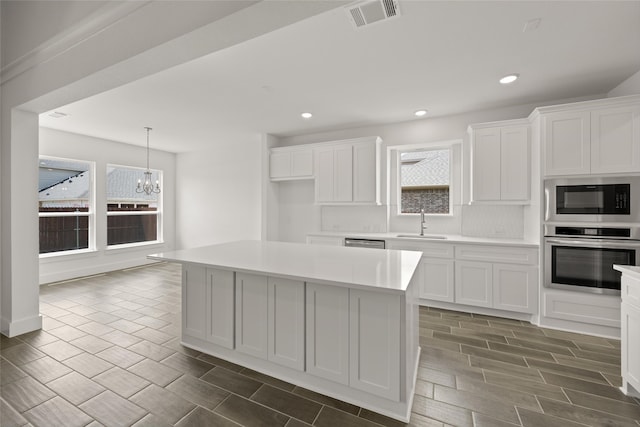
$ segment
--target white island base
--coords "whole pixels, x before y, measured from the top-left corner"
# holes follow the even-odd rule
[[[321,246],[276,242],[244,241],[154,255],[149,258],[182,263],[182,344],[186,346],[294,384],[405,422],[409,421],[419,358],[417,292],[419,252]]]

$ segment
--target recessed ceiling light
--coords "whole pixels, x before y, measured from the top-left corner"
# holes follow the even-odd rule
[[[50,115],[48,116],[55,118],[63,118],[68,116],[68,114],[62,112],[56,111],[48,114]]]
[[[518,79],[519,75],[514,73],[515,74],[510,74],[503,77],[498,81],[502,84],[508,84],[512,83]]]
[[[427,114],[427,110],[423,109],[422,109],[414,112],[414,115],[418,117],[421,117]]]
[[[301,112],[301,117],[305,118],[303,119],[308,119],[312,117],[313,116],[312,113],[308,112],[303,112],[302,114]]]

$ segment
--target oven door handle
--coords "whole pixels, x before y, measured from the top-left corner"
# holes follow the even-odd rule
[[[626,240],[622,241],[618,240],[600,240],[578,239],[562,239],[546,238],[545,241],[547,243],[554,244],[571,245],[587,247],[609,247],[632,248],[636,247],[640,248],[640,241],[632,241]]]

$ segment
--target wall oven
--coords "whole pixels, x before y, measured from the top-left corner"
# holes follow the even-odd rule
[[[640,265],[640,228],[577,226],[558,226],[546,225],[544,242],[545,248],[545,256],[544,287],[604,294],[619,295],[621,287],[620,273],[612,268],[614,264],[631,265]]]
[[[625,222],[630,223],[640,221],[640,177],[592,177],[590,178],[570,178],[546,180],[544,188],[545,200],[545,221],[558,222],[566,221],[573,222]]]

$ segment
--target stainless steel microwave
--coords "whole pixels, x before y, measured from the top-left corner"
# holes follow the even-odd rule
[[[640,221],[640,177],[594,177],[592,178],[569,178],[546,180],[544,188],[545,202],[545,221],[572,222],[624,222],[628,223]]]

